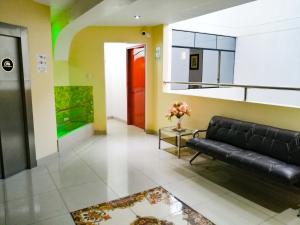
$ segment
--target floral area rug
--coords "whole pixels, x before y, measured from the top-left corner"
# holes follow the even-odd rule
[[[112,201],[100,204],[76,211],[72,212],[71,215],[76,225],[213,225],[213,223],[196,211],[168,192],[168,191],[161,187],[152,189]]]

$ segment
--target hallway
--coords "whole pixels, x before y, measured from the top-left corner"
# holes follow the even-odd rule
[[[282,190],[280,186],[272,188],[270,184],[265,186],[268,190],[264,190],[263,185],[257,185],[264,182],[254,178],[248,177],[237,169],[218,162],[199,157],[197,164],[193,167],[188,164],[189,155],[180,159],[165,151],[158,151],[158,141],[156,136],[145,134],[142,130],[114,120],[108,120],[108,136],[95,136],[72,151],[39,162],[39,166],[31,171],[26,171],[0,182],[0,224],[11,225],[72,225],[73,221],[69,213],[83,208],[123,197],[155,187],[162,186],[181,200],[217,224],[276,224],[297,224],[296,211],[291,209],[282,209],[278,212],[265,208],[253,201],[248,200],[255,196],[265,202],[269,201],[278,206],[283,202],[283,197],[274,198],[274,194],[277,190],[281,195],[291,199],[296,198],[286,190]],[[118,224],[106,221],[102,224],[127,225],[133,220],[125,213],[113,221],[120,220]],[[168,218],[177,216],[181,213],[170,208]],[[242,197],[246,193],[248,199]],[[135,212],[127,212],[133,216]]]

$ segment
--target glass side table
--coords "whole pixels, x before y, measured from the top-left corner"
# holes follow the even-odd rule
[[[194,130],[190,129],[183,129],[180,131],[175,130],[176,127],[172,126],[174,127],[164,127],[159,129],[159,149],[161,149],[161,141],[163,141],[173,145],[177,147],[177,150],[178,158],[180,158],[180,154],[181,148],[187,147],[186,146],[186,139],[183,138],[183,137],[192,135]]]

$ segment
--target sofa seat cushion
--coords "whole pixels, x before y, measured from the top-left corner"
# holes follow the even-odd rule
[[[294,185],[300,185],[300,167],[296,165],[286,163],[277,159],[255,152],[243,149],[224,143],[208,139],[194,138],[187,142],[187,146],[211,156],[234,165],[259,173],[266,174],[280,180],[282,182]]]
[[[242,151],[242,149],[229,144],[208,139],[198,138],[194,138],[187,141],[187,146],[199,151],[201,151],[201,152],[209,155],[219,159],[227,159],[230,154],[235,151],[235,152]]]

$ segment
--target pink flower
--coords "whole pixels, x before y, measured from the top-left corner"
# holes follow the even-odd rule
[[[181,106],[180,104],[179,110],[182,112],[186,113],[188,109],[188,106],[184,101]]]
[[[191,111],[190,111],[187,103],[183,102],[175,102],[169,110],[169,113],[165,116],[169,119],[170,119],[174,116],[178,118],[180,118],[185,115],[191,116],[190,115]]]
[[[171,113],[177,113],[177,108],[176,107],[172,107],[170,110]]]

